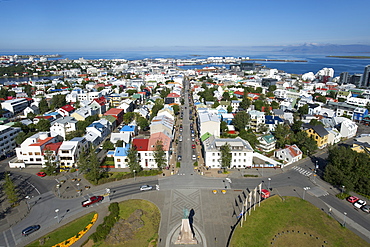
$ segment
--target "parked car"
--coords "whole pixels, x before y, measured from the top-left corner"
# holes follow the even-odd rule
[[[182,160],[182,156],[180,155],[179,154],[177,158],[179,162],[180,161]]]
[[[194,153],[192,156],[192,160],[196,160],[196,155]]]
[[[366,201],[359,199],[361,200],[356,201],[353,205],[357,208],[361,208],[362,206],[366,205]]]
[[[46,175],[46,173],[44,172],[39,172],[35,174],[40,177],[45,177]]]
[[[355,196],[351,196],[347,198],[347,201],[351,203],[354,203],[359,200],[359,198]]]
[[[143,191],[152,190],[152,186],[148,185],[143,185],[140,187],[140,191]]]
[[[32,233],[40,229],[40,225],[33,225],[31,226],[30,226],[26,228],[23,231],[22,229],[22,234],[23,236],[27,236]]]
[[[367,213],[370,213],[370,206],[369,205],[365,205],[361,207],[361,210]]]
[[[192,146],[192,149],[195,149],[196,147],[194,143]]]

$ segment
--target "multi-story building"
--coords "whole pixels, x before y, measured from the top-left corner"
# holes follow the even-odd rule
[[[199,136],[201,136],[208,132],[209,133],[217,137],[221,136],[220,135],[220,121],[217,114],[215,112],[215,114],[205,111],[207,112],[199,112],[199,116],[197,120],[200,122],[198,122],[199,130]]]
[[[51,136],[55,136],[59,135],[60,136],[64,139],[66,138],[66,134],[73,131],[76,131],[76,126],[78,121],[76,120],[72,117],[66,116],[68,117],[63,117],[58,119],[51,123],[50,132],[51,132]]]
[[[327,146],[328,142],[328,137],[329,133],[322,125],[318,125],[314,126],[309,124],[303,124],[302,126],[306,133],[307,133],[308,137],[311,137],[316,141],[318,148],[322,149],[323,148]]]
[[[22,112],[23,112],[24,109],[28,107],[29,103],[27,99],[25,98],[19,98],[17,99],[7,100],[1,103],[2,110],[3,109],[5,109],[10,111],[11,113],[16,114]]]
[[[364,68],[364,72],[362,76],[361,85],[362,87],[366,87],[366,88],[370,87],[370,65],[368,65]]]
[[[252,167],[253,155],[253,150],[249,143],[239,137],[233,139],[229,138],[225,139],[218,139],[212,136],[203,142],[204,147],[204,151],[205,165],[210,168],[221,168],[221,152],[220,148],[225,144],[229,145],[232,158],[231,163],[229,168],[243,168]]]
[[[2,125],[0,125],[0,156],[5,156],[13,152],[14,152],[15,146],[16,148],[15,137],[18,135],[16,134],[22,130],[19,128]]]
[[[77,162],[81,152],[83,151],[87,152],[89,148],[89,142],[83,137],[76,137],[68,141],[64,141],[60,147],[59,146],[58,154],[60,166],[60,168],[64,169],[67,168],[74,168],[78,166]]]
[[[249,111],[248,113],[250,117],[249,125],[248,127],[254,131],[256,131],[258,132],[261,125],[265,124],[265,114],[262,112],[255,110],[251,110],[253,111]]]
[[[267,153],[272,151],[275,150],[276,143],[276,139],[275,138],[272,134],[267,134],[269,135],[264,135],[257,138],[259,142],[260,143],[256,146],[263,152],[265,152]]]

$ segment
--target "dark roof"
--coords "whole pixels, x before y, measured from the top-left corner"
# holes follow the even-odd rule
[[[318,125],[314,126],[310,124],[306,123],[303,123],[302,126],[305,130],[307,129],[311,129],[311,128],[321,137],[323,137],[329,134],[329,133],[322,125]]]

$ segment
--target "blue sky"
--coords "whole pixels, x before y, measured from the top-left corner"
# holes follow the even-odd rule
[[[0,51],[59,51],[96,50],[103,51],[122,50],[139,47],[202,46],[261,46],[292,45],[308,43],[355,44],[370,44],[370,16],[368,12],[370,8],[370,1],[364,0],[268,0],[262,1],[252,0],[188,0],[182,1],[170,0],[143,0],[139,1],[127,0],[108,0],[104,1],[66,0],[61,1],[49,0],[0,0],[1,17],[0,34]]]

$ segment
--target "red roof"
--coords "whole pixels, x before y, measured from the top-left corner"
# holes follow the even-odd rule
[[[102,106],[103,105],[106,103],[106,100],[104,96],[102,96],[98,98],[93,100],[94,101],[95,101],[100,105]]]
[[[71,112],[75,110],[76,109],[72,106],[70,105],[66,105],[60,108],[64,110],[66,110],[64,111]]]
[[[56,143],[52,143],[46,144],[44,150],[48,150],[56,152],[54,153],[58,152],[60,146],[61,146],[63,142],[58,142]]]
[[[148,147],[149,139],[133,139],[132,144],[132,145],[136,146],[138,152],[139,151],[148,151]]]
[[[36,116],[35,118],[41,119],[45,119],[48,120],[54,118],[51,116]]]
[[[181,96],[175,93],[171,93],[167,95],[167,98],[178,98]]]
[[[239,91],[235,91],[234,94],[240,95],[244,95],[244,92]]]
[[[118,116],[121,112],[125,112],[123,111],[125,110],[116,108],[112,108],[108,110],[104,115],[113,115]]]
[[[46,139],[42,140],[38,140],[38,142],[36,143],[31,144],[28,146],[41,146],[45,144],[54,139],[54,137],[47,137]]]

